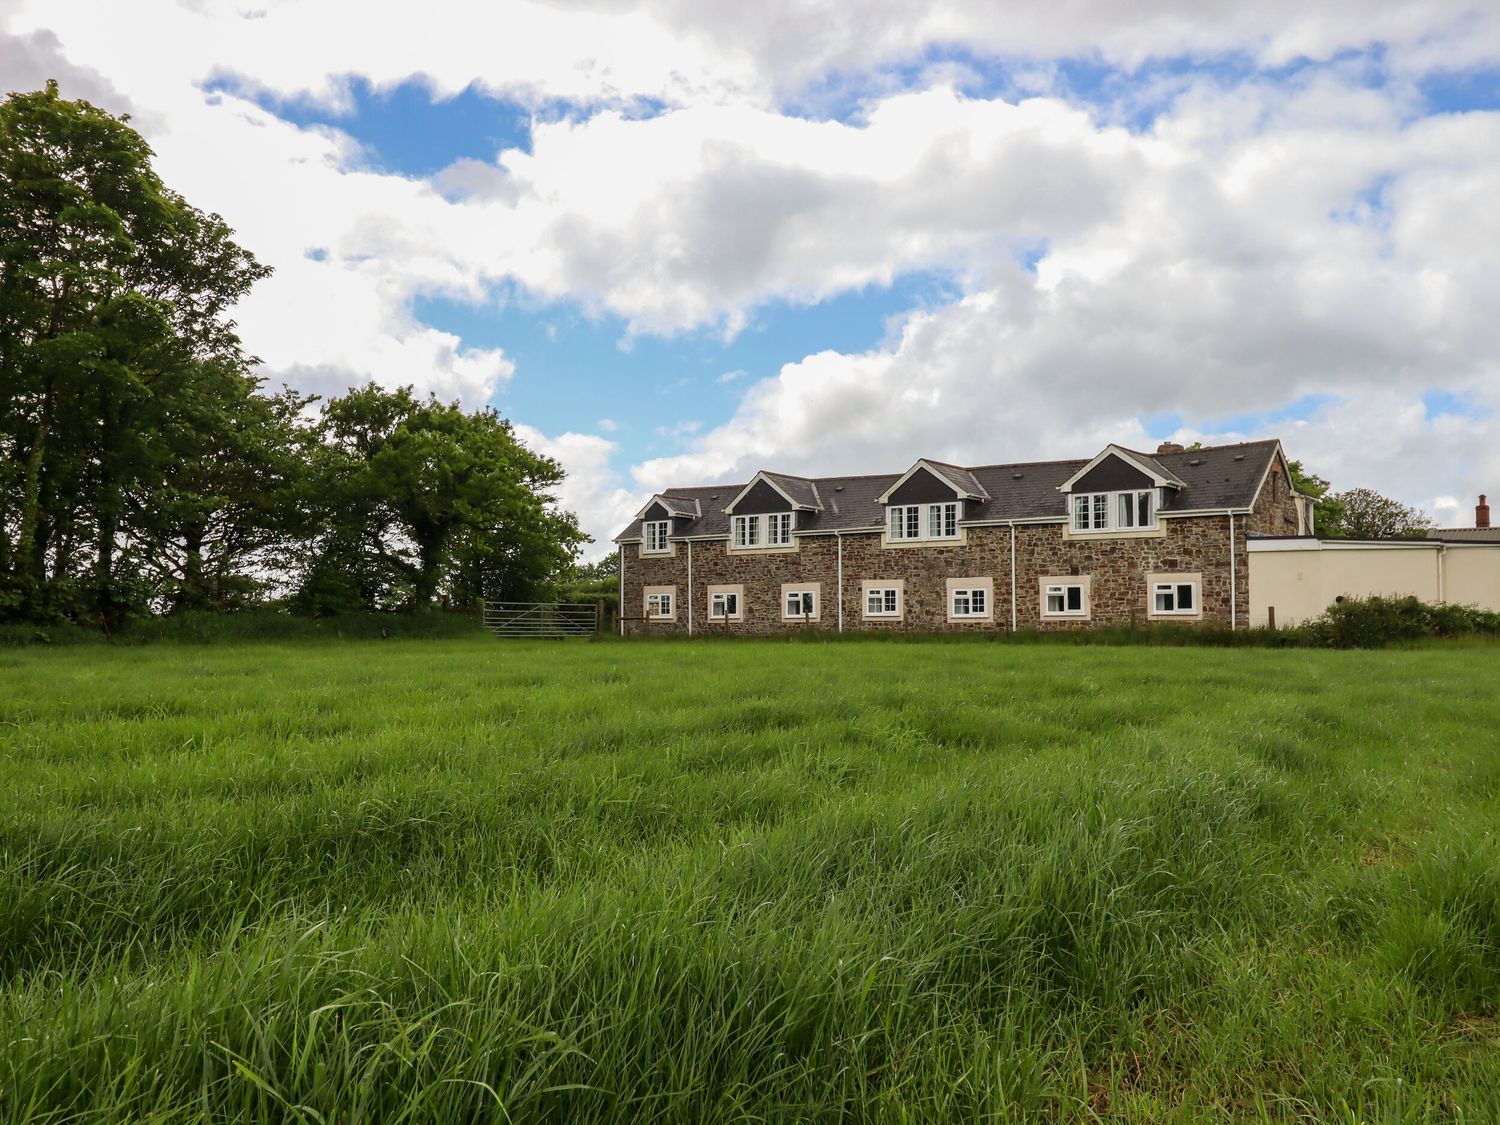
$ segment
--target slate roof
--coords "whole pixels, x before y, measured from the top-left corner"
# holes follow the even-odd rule
[[[1500,543],[1500,527],[1488,528],[1441,528],[1428,530],[1427,534],[1429,538],[1445,542],[1464,543]]]
[[[767,471],[763,471],[760,475],[770,481],[797,504],[815,508],[821,507],[821,502],[816,482],[807,478],[795,477]]]
[[[1167,493],[1162,513],[1249,508],[1279,446],[1276,440],[1204,448],[1169,454],[1131,454],[1160,467],[1163,474],[1183,481],[1183,488]],[[942,466],[969,475],[988,500],[970,503],[964,522],[1063,520],[1066,516],[1065,499],[1057,488],[1093,459],[1089,458],[970,467]],[[767,473],[792,496],[798,495],[785,481],[814,491],[822,511],[799,513],[796,530],[797,534],[880,529],[884,522],[883,508],[875,500],[904,474],[900,472],[861,476],[804,478]],[[665,489],[661,498],[701,503],[702,515],[673,529],[673,538],[723,538],[729,536],[730,518],[722,509],[746,486],[742,483]],[[616,537],[615,542],[633,542],[641,538],[641,523],[637,519]]]

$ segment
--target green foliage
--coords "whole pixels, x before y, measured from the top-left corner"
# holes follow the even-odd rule
[[[431,607],[440,597],[470,605],[485,586],[525,598],[569,567],[581,538],[574,520],[550,501],[562,470],[521,446],[499,416],[367,387],[326,404],[318,427],[304,423],[309,399],[289,391],[265,395],[228,317],[234,302],[269,271],[236,243],[222,218],[197,210],[155,176],[147,143],[126,122],[83,101],[67,101],[53,83],[43,92],[12,95],[0,104],[0,622],[86,622],[113,633],[134,615],[244,609],[295,580],[298,607],[311,614]]]
[[[1344,505],[1339,496],[1331,493],[1331,483],[1326,479],[1305,470],[1300,460],[1290,460],[1288,466],[1295,490],[1305,495],[1314,497],[1313,512],[1314,532],[1321,537],[1337,537],[1344,520]]]
[[[1431,638],[1445,638],[1469,635],[1500,636],[1500,614],[1470,606],[1427,603],[1413,596],[1399,597],[1347,598],[1333,604],[1322,616],[1291,631],[1312,644],[1336,648],[1370,648]]]
[[[1496,650],[1367,652],[1184,651],[956,644],[568,644],[467,640],[209,647],[7,652],[0,707],[0,1011],[0,1121],[270,1120],[967,1122],[985,1120],[1493,1120],[1500,1109],[1500,1057],[1494,1049],[1500,938]]]
[[[1328,499],[1337,507],[1324,521],[1321,517],[1317,527],[1318,534],[1326,538],[1383,539],[1396,538],[1423,538],[1434,523],[1425,513],[1365,488],[1355,488],[1335,494]]]
[[[311,563],[295,599],[308,612],[343,611],[354,607],[429,609],[441,593],[453,605],[472,605],[485,595],[512,600],[531,600],[553,575],[570,567],[582,536],[572,515],[557,510],[551,493],[564,476],[556,462],[533,453],[515,438],[510,424],[490,409],[468,414],[458,405],[418,399],[409,387],[389,392],[371,384],[324,403],[308,503],[318,528]]]

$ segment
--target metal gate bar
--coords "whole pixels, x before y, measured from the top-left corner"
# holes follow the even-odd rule
[[[499,637],[527,637],[560,638],[595,635],[599,628],[598,605],[590,603],[524,603],[485,600],[483,622],[485,627]]]

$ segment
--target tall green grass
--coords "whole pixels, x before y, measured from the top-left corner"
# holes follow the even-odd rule
[[[0,1095],[0,1121],[779,1121],[1173,1120],[1492,1121],[1500,1118],[1500,853],[1493,834],[1500,808],[1500,652],[1490,649],[1356,653],[926,644],[880,645],[505,643],[475,640],[0,651]]]

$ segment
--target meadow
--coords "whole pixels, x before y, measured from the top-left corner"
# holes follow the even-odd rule
[[[505,642],[476,638],[0,649],[0,1122],[125,1121],[861,1122],[1317,1120],[1321,1122],[1500,1121],[1500,647],[1355,652],[925,643]]]

